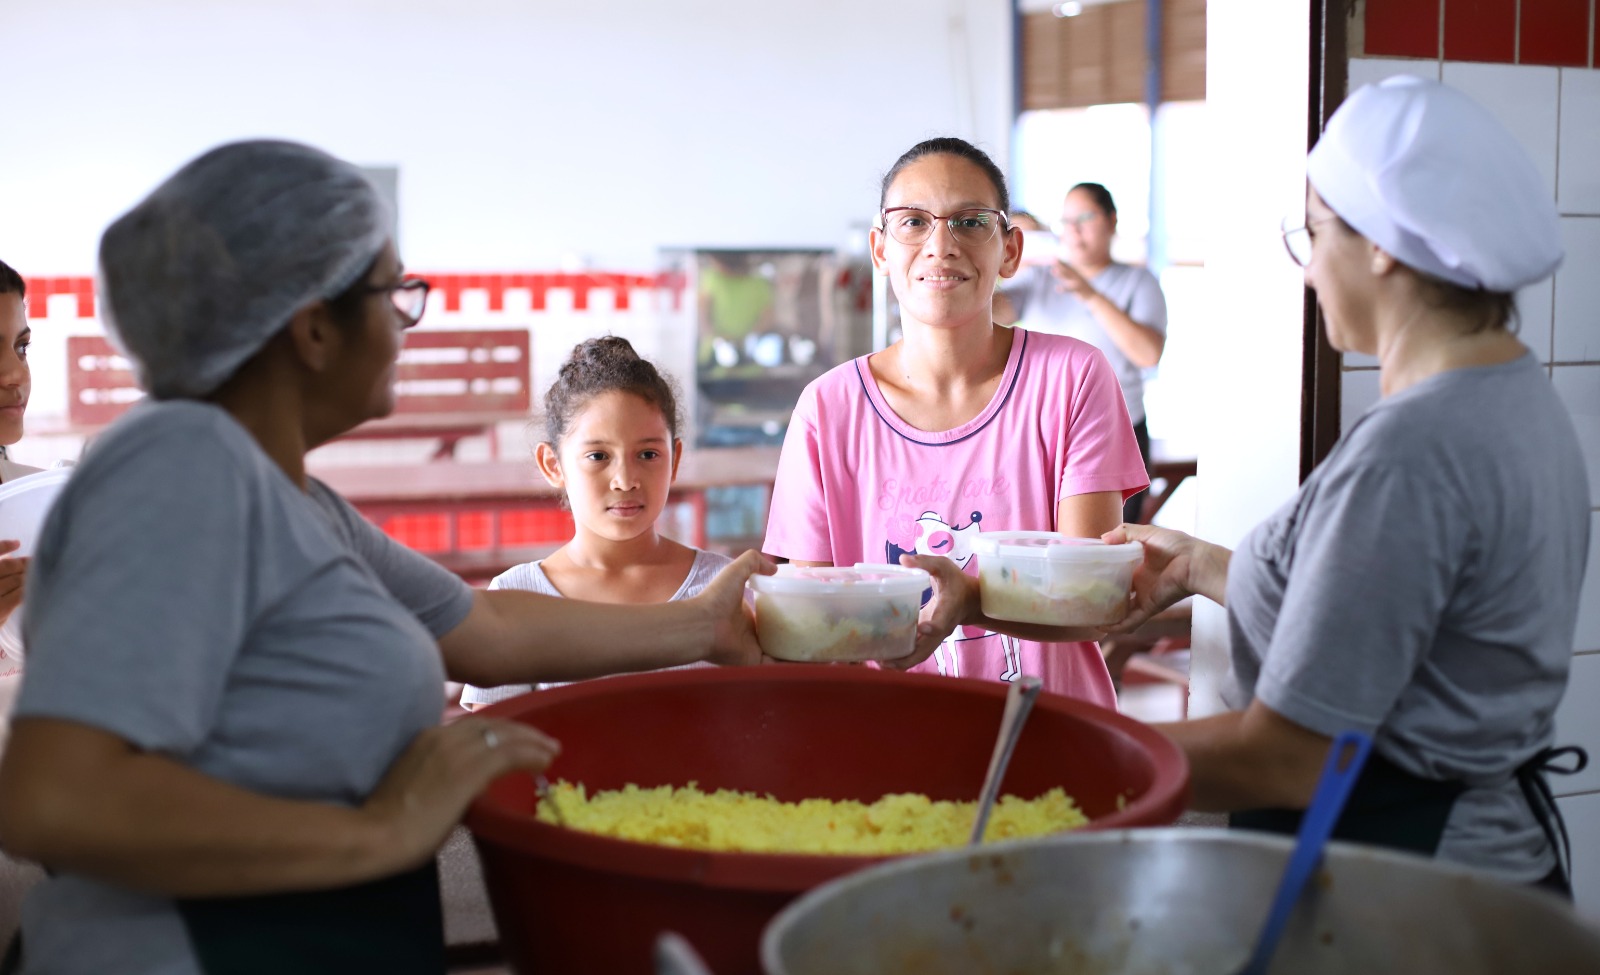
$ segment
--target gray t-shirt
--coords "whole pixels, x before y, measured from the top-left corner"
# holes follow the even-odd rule
[[[489,585],[490,589],[524,590],[556,597],[562,596],[542,569],[540,560],[514,566],[494,578]],[[699,550],[683,583],[667,602],[687,599],[699,594],[732,559],[720,554]],[[460,699],[463,705],[481,706],[511,698],[534,689],[534,685],[521,684],[480,687],[468,684],[463,687]],[[697,662],[672,669],[715,666],[706,662]],[[561,686],[558,683],[542,683],[539,687]]]
[[[1412,774],[1468,783],[1448,820],[1437,856],[1522,882],[1537,880],[1552,869],[1554,858],[1513,777],[1516,767],[1552,741],[1553,716],[1566,687],[1591,520],[1587,479],[1573,425],[1545,372],[1530,354],[1508,364],[1443,372],[1379,402],[1351,428],[1290,502],[1248,535],[1231,561],[1226,594],[1233,655],[1231,706],[1243,708],[1253,696],[1297,724],[1330,737],[1350,728],[1374,735],[1375,750]]]
[[[1107,357],[1118,378],[1132,423],[1137,424],[1145,419],[1143,369],[1129,360],[1083,302],[1070,292],[1061,291],[1049,267],[1030,267],[1017,275],[999,289],[1012,303],[1019,318],[1018,324],[1033,330],[1070,336],[1094,345]],[[1156,278],[1145,268],[1113,263],[1089,279],[1091,285],[1135,321],[1165,334],[1167,330],[1167,310],[1164,295]]]
[[[318,481],[303,493],[227,413],[211,405],[180,401],[137,406],[102,436],[73,476],[48,518],[31,571],[26,632],[29,657],[15,716],[60,718],[92,726],[226,782],[274,797],[356,806],[372,791],[401,750],[442,715],[444,674],[436,639],[458,625],[470,611],[473,591],[453,575],[388,538]],[[68,873],[51,878],[32,891],[22,911],[28,970],[75,975],[199,972],[178,914],[171,901]]]

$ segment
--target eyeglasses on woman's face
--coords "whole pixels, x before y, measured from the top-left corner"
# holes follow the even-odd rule
[[[914,207],[889,207],[880,212],[885,231],[896,241],[909,246],[920,245],[928,240],[939,222],[943,221],[956,241],[967,246],[988,243],[1001,228],[1009,229],[1009,219],[1003,211],[986,208],[974,208],[964,209],[947,216],[934,214]]]
[[[1308,266],[1312,259],[1313,253],[1312,246],[1313,228],[1332,221],[1337,217],[1329,216],[1318,220],[1310,221],[1303,218],[1285,217],[1281,220],[1280,230],[1286,250],[1293,261],[1302,268]]]
[[[387,294],[396,312],[401,316],[403,321],[402,328],[408,329],[416,325],[424,314],[431,285],[427,280],[420,278],[408,278],[396,284],[386,285],[366,286],[360,290],[365,294]]]
[[[1089,210],[1075,214],[1063,214],[1060,225],[1063,231],[1071,229],[1081,229],[1093,222],[1103,214],[1098,210]]]

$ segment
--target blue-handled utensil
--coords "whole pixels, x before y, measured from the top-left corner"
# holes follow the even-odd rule
[[[1273,954],[1295,905],[1305,885],[1321,861],[1324,848],[1336,824],[1370,751],[1371,738],[1359,732],[1344,732],[1334,739],[1311,803],[1302,820],[1295,845],[1250,958],[1238,975],[1266,975]]]

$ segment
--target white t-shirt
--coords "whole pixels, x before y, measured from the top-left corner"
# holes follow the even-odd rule
[[[542,569],[540,560],[513,566],[493,579],[488,588],[521,590],[559,597],[563,597]],[[733,561],[727,556],[700,550],[682,584],[667,602],[691,598],[703,590],[723,567]],[[460,701],[463,707],[477,707],[508,699],[535,689],[535,685],[516,684],[485,688],[468,684],[463,686]],[[715,666],[705,662],[697,662],[669,669],[686,669],[692,667]],[[560,686],[556,683],[541,683],[540,688]]]

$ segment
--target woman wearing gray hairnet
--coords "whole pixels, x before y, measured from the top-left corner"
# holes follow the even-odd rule
[[[1146,550],[1124,632],[1192,593],[1227,605],[1233,668],[1224,694],[1236,711],[1159,727],[1182,745],[1190,761],[1195,808],[1234,812],[1234,825],[1292,833],[1312,796],[1332,739],[1347,729],[1372,734],[1375,747],[1334,836],[1429,854],[1513,880],[1571,893],[1560,855],[1565,833],[1543,776],[1553,758],[1553,715],[1566,687],[1590,527],[1589,491],[1579,441],[1544,367],[1510,330],[1514,291],[1550,276],[1563,256],[1552,192],[1510,134],[1465,95],[1437,83],[1399,77],[1355,92],[1335,114],[1309,159],[1306,221],[1284,235],[1325,315],[1330,343],[1379,358],[1383,396],[1349,430],[1287,504],[1247,536],[1237,553],[1172,530],[1125,524],[1105,539],[1142,541]],[[978,605],[963,576],[943,573],[936,584],[956,591],[949,617]]]
[[[515,590],[477,591],[386,537],[304,470],[306,451],[392,408],[394,371],[403,333],[421,315],[427,286],[405,277],[389,236],[391,216],[357,169],[305,145],[250,141],[218,148],[189,164],[108,229],[100,247],[101,284],[109,331],[136,363],[150,398],[102,435],[56,504],[35,557],[28,620],[29,669],[0,778],[0,841],[53,871],[23,907],[23,970],[58,973],[441,972],[443,945],[433,854],[472,798],[502,772],[545,769],[559,746],[534,728],[478,718],[439,727],[444,677],[485,685],[578,678],[692,662],[753,663],[761,658],[740,597],[747,576],[770,568],[753,552],[726,569],[700,597],[669,605],[592,607]]]

